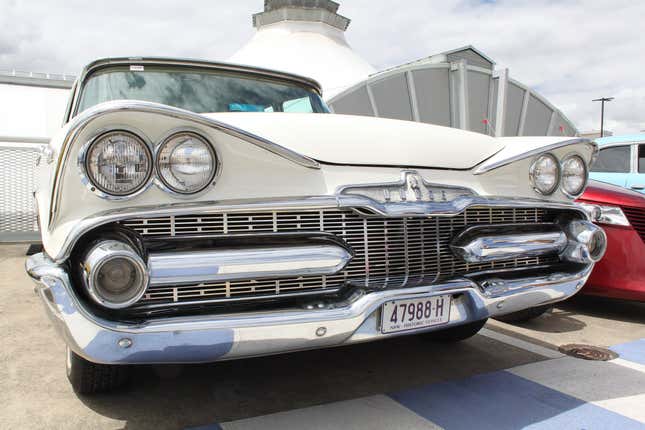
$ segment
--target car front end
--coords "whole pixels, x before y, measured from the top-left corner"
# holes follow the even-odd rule
[[[590,212],[595,222],[605,230],[607,237],[607,251],[603,259],[596,265],[588,282],[583,289],[581,293],[586,294],[626,300],[645,301],[645,197],[638,193],[616,186],[596,181],[592,181],[587,189],[579,200]]]
[[[70,359],[105,365],[206,362],[365,342],[404,334],[442,332],[482,323],[485,319],[567,299],[579,290],[606,249],[604,231],[589,221],[588,212],[573,202],[585,189],[588,165],[597,147],[586,139],[538,138],[496,139],[474,133],[409,122],[328,114],[286,113],[287,106],[304,105],[315,111],[317,87],[302,78],[270,74],[266,71],[157,60],[118,60],[100,63],[87,79],[112,67],[126,67],[122,77],[127,84],[143,86],[168,76],[145,75],[143,70],[212,69],[232,75],[261,76],[260,82],[272,81],[271,94],[287,94],[289,99],[274,105],[264,104],[260,97],[225,104],[230,113],[193,112],[170,105],[138,100],[108,100],[74,111],[82,102],[82,79],[67,123],[39,160],[37,200],[44,252],[28,259],[27,268],[48,313],[69,348]],[[283,89],[279,80],[299,87]],[[99,100],[102,83],[93,92]]]

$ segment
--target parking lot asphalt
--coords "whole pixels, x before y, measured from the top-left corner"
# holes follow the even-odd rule
[[[645,344],[645,304],[622,303],[599,300],[578,300],[558,306],[550,313],[521,327],[491,321],[479,336],[453,345],[433,344],[413,335],[372,343],[204,365],[174,366],[142,366],[135,368],[131,385],[120,392],[92,397],[78,397],[67,382],[64,367],[64,345],[54,331],[23,269],[26,245],[4,245],[0,247],[0,328],[8,337],[0,351],[0,428],[153,428],[157,429],[174,428],[266,428],[474,428],[516,428],[524,426],[569,428],[573,422],[577,428],[645,428],[645,361]],[[582,343],[612,347],[625,356],[613,362],[591,362],[562,356],[555,349],[563,343]]]

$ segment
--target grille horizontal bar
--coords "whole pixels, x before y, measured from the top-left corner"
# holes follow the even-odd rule
[[[187,302],[260,298],[300,294],[316,294],[334,292],[348,284],[394,288],[422,283],[431,283],[468,274],[491,270],[501,270],[550,264],[557,261],[557,257],[534,257],[474,264],[470,264],[454,256],[448,245],[454,236],[468,226],[494,224],[540,223],[553,221],[559,211],[539,208],[504,208],[472,207],[457,215],[405,218],[363,217],[353,211],[334,208],[326,209],[170,216],[122,221],[122,225],[132,229],[144,237],[179,237],[204,234],[283,233],[327,232],[349,243],[356,255],[341,273],[324,276],[312,276],[284,279],[269,279],[196,284],[149,288],[140,304],[169,304]]]

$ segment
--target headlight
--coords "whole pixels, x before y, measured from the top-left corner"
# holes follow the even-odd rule
[[[565,158],[562,162],[562,189],[565,194],[574,197],[582,193],[585,187],[587,180],[587,168],[585,163],[581,156],[573,155]]]
[[[543,154],[531,165],[529,175],[534,189],[541,194],[546,195],[552,194],[558,186],[560,175],[559,165],[557,160],[552,154]]]
[[[630,223],[621,208],[616,206],[607,206],[584,203],[580,204],[590,216],[591,220],[596,223],[600,224],[624,226],[630,226]]]
[[[191,194],[199,192],[208,186],[214,178],[217,168],[217,158],[212,147],[203,137],[191,132],[180,132],[171,136],[160,145],[157,154],[157,167],[159,178],[167,188],[174,192],[182,194]]]
[[[105,240],[92,247],[83,260],[82,267],[85,285],[91,298],[99,304],[106,307],[114,309],[124,308],[138,301],[144,294],[149,282],[149,277],[146,266],[139,254],[129,245],[115,240]]]
[[[152,154],[149,148],[141,138],[131,132],[118,130],[102,134],[92,141],[84,152],[83,161],[84,169],[92,186],[104,193],[113,196],[128,196],[140,190],[147,184],[152,172]]]

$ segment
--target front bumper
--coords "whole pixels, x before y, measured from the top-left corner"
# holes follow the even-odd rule
[[[382,334],[379,329],[380,307],[385,301],[437,294],[453,296],[449,322],[441,326],[405,332],[405,334],[436,330],[513,312],[566,299],[576,293],[584,284],[591,271],[593,263],[576,273],[557,273],[546,276],[501,281],[493,279],[481,284],[486,288],[466,279],[426,286],[354,294],[343,302],[327,303],[313,309],[296,308],[277,311],[158,319],[140,324],[130,324],[106,320],[90,313],[75,296],[69,276],[63,268],[40,253],[27,259],[26,269],[37,285],[36,290],[56,328],[74,352],[92,362],[112,364],[186,363],[207,362],[364,342],[394,336],[398,334]]]

